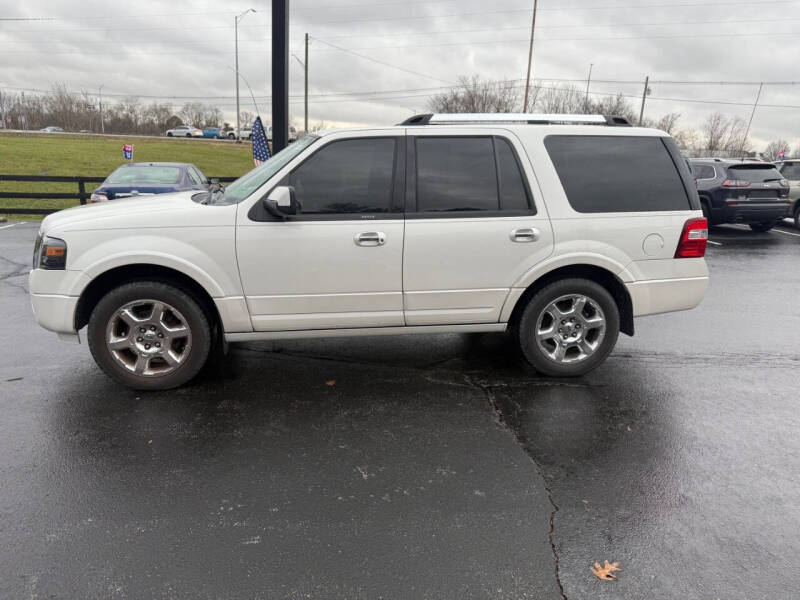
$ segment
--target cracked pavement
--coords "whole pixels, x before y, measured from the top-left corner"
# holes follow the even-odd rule
[[[585,378],[565,381],[542,378],[523,367],[504,334],[407,336],[240,344],[189,387],[165,393],[136,393],[112,384],[94,365],[86,347],[64,344],[32,322],[26,289],[27,268],[38,223],[0,229],[0,341],[5,350],[0,361],[0,534],[0,598],[615,598],[796,598],[796,557],[800,555],[800,420],[796,408],[800,321],[800,237],[778,232],[757,234],[733,226],[712,231],[708,260],[713,278],[706,302],[695,311],[637,320],[636,338],[623,337],[608,363]],[[620,561],[619,581],[600,582],[589,571],[592,562]]]

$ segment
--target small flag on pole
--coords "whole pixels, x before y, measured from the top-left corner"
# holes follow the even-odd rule
[[[124,144],[123,147],[123,152],[124,158],[128,160],[132,160],[133,152],[135,147],[131,144]]]
[[[258,116],[253,124],[251,138],[252,136],[252,144],[254,164],[258,166],[270,158],[269,148],[265,131],[260,116]]]
[[[781,150],[780,151],[777,156],[778,160],[782,160],[785,158],[787,151],[787,149],[785,148]]]

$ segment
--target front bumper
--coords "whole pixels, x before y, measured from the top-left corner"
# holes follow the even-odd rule
[[[35,320],[39,325],[48,330],[61,334],[76,335],[74,317],[79,297],[70,296],[39,294],[31,293],[31,304]]]

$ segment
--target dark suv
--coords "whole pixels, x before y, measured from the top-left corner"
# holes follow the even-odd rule
[[[729,223],[744,223],[749,225],[753,231],[764,232],[772,228],[778,220],[788,216],[789,202],[789,183],[777,170],[774,164],[769,163],[711,158],[713,159],[689,159],[695,179],[703,211],[711,226]]]

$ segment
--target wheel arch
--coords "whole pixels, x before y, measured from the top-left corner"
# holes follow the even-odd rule
[[[613,297],[618,307],[620,314],[620,331],[630,336],[634,336],[634,324],[632,299],[627,289],[622,281],[610,271],[602,267],[589,264],[574,264],[560,267],[547,272],[530,284],[516,302],[509,319],[509,326],[514,327],[518,325],[523,311],[529,300],[540,290],[551,283],[562,279],[573,278],[584,278],[595,282],[603,286]]]
[[[97,304],[106,293],[119,285],[133,281],[157,281],[174,285],[192,295],[202,306],[215,329],[220,327],[222,320],[216,305],[208,291],[199,283],[187,274],[172,268],[156,264],[138,263],[120,266],[109,269],[92,279],[80,294],[75,313],[75,331],[79,331],[83,327],[87,325],[91,314]]]

